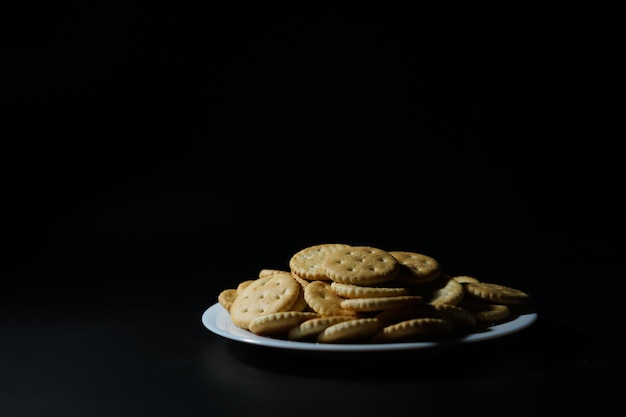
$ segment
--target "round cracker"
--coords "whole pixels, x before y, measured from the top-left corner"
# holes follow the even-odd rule
[[[313,281],[308,284],[304,290],[304,298],[311,309],[322,316],[351,316],[356,317],[356,312],[351,310],[347,310],[341,307],[341,303],[344,299],[335,293],[328,282],[322,281]]]
[[[435,258],[419,253],[408,251],[390,251],[389,253],[397,259],[401,266],[401,270],[396,279],[399,282],[409,284],[421,284],[433,281],[441,275],[441,267],[439,263]]]
[[[413,295],[408,295],[404,296],[377,297],[367,298],[360,298],[344,299],[340,304],[341,308],[357,312],[374,312],[383,310],[394,309],[418,305],[423,303],[423,299],[421,296]]]
[[[479,280],[472,276],[463,275],[459,276],[453,276],[452,278],[458,282],[464,284],[464,283],[475,282],[479,282]]]
[[[264,268],[259,271],[258,277],[262,277],[275,274],[278,273],[291,273],[288,271],[286,271],[278,269]]]
[[[346,284],[365,285],[374,285],[388,282],[394,279],[398,274],[400,270],[400,265],[397,259],[385,250],[368,246],[346,246],[348,247],[338,248],[326,256],[322,264],[322,267],[326,274],[332,281]]]
[[[301,278],[290,273],[293,277],[301,286],[301,290],[297,300],[291,308],[292,311],[310,311],[310,308],[304,296],[304,291],[309,282]]]
[[[457,305],[445,304],[430,304],[423,307],[431,310],[437,314],[437,317],[449,320],[454,324],[455,330],[460,333],[466,333],[476,329],[477,321],[475,315],[468,310]]]
[[[411,291],[409,287],[396,286],[396,287],[387,286],[383,287],[375,286],[366,286],[350,284],[345,284],[337,282],[332,282],[331,287],[339,296],[346,298],[361,298],[382,297],[386,297],[408,295]]]
[[[290,311],[279,312],[271,313],[259,316],[251,320],[248,326],[249,329],[252,333],[263,336],[286,336],[290,330],[305,321],[320,316],[316,313],[312,312]]]
[[[413,305],[409,306],[389,309],[375,313],[374,317],[375,317],[387,324],[392,324],[414,318],[437,317],[437,314],[433,310],[425,308],[425,305]]]
[[[237,326],[247,330],[249,325],[250,321],[259,316],[266,314],[283,311],[288,311],[297,300],[299,295],[302,290],[300,285],[289,273],[283,274],[274,274],[258,278],[244,288],[237,296],[230,308],[231,321]]]
[[[289,265],[291,272],[297,276],[306,280],[318,280],[329,281],[330,279],[322,268],[322,264],[327,255],[340,248],[348,247],[349,245],[338,243],[324,243],[303,248],[292,256],[289,261]]]
[[[463,284],[466,292],[472,296],[495,304],[516,305],[528,305],[530,302],[530,295],[523,291],[515,288],[493,283],[479,282],[469,282],[464,284]]]
[[[314,340],[323,330],[332,325],[340,322],[354,319],[354,316],[329,316],[325,317],[319,317],[306,320],[290,330],[287,336],[287,340],[300,341],[307,341]]]
[[[234,301],[237,297],[238,293],[237,289],[233,288],[231,289],[225,289],[221,291],[218,295],[218,303],[228,311],[229,311]]]
[[[316,341],[320,343],[347,343],[363,341],[367,341],[377,332],[382,328],[383,322],[375,318],[359,318],[340,322],[327,327],[316,337]]]
[[[463,285],[450,277],[442,274],[439,278],[429,283],[418,285],[414,287],[414,292],[424,297],[425,303],[434,305],[443,304],[457,305],[463,300],[465,293]]]
[[[448,320],[439,318],[415,318],[388,325],[384,327],[372,337],[372,341],[376,343],[397,342],[425,340],[435,340],[452,334],[454,330],[454,326],[452,322]]]
[[[464,299],[460,306],[473,314],[476,322],[484,324],[491,324],[504,321],[504,320],[508,319],[511,313],[509,306],[502,304],[494,304],[478,300],[474,300]]]
[[[254,279],[248,279],[250,280],[245,280],[240,282],[237,287],[236,290],[237,288],[238,293],[240,293],[249,285],[255,281]]]

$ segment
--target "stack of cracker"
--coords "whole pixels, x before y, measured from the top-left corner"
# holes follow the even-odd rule
[[[531,301],[529,294],[521,290],[490,282],[484,282],[473,276],[450,276],[444,273],[440,264],[435,258],[421,253],[406,251],[389,251],[369,246],[356,246],[339,243],[327,243],[305,247],[291,256],[286,270],[261,269],[257,277],[239,282],[236,287],[223,290],[217,300],[230,314],[231,320],[236,326],[258,335],[295,341],[318,343],[377,343],[431,341],[462,336],[508,320],[516,314],[516,309],[529,305]]]

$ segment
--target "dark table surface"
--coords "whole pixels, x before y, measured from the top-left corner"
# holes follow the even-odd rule
[[[3,14],[11,41],[4,47],[8,76],[3,77],[2,242],[0,305],[0,417],[61,416],[214,416],[221,415],[376,416],[403,408],[413,415],[525,415],[542,412],[576,415],[621,416],[626,332],[622,318],[624,254],[620,177],[621,159],[609,120],[614,113],[596,93],[610,90],[609,56],[599,46],[611,24],[591,32],[588,10],[501,10],[497,20],[477,10],[308,9],[242,11],[230,6],[117,5],[110,1],[83,5],[21,7]],[[219,291],[256,276],[261,268],[287,269],[290,256],[301,248],[328,241],[421,252],[437,258],[448,273],[474,276],[525,290],[533,296],[538,319],[531,327],[506,337],[441,350],[389,352],[363,355],[306,354],[247,345],[211,333],[201,322],[202,313],[217,301]]]
[[[351,229],[345,215],[327,217],[328,229],[320,225],[309,232],[299,214],[310,220],[316,212],[305,208],[286,218],[282,208],[271,214],[277,197],[270,198],[272,210],[255,212],[255,202],[248,201],[247,221],[223,207],[212,212],[200,202],[187,205],[177,198],[168,199],[172,206],[143,197],[140,201],[126,201],[118,207],[110,197],[106,210],[88,213],[58,228],[51,228],[45,245],[21,258],[21,266],[6,274],[1,294],[0,359],[0,415],[9,416],[241,415],[260,412],[278,415],[342,415],[349,412],[372,417],[389,409],[390,404],[431,415],[491,415],[525,415],[543,410],[554,410],[571,415],[621,415],[623,408],[620,396],[626,344],[619,283],[624,264],[598,251],[567,252],[565,247],[541,249],[546,241],[518,240],[521,234],[490,230],[484,235],[463,234],[447,238],[443,228],[427,238],[418,235],[421,226],[392,227],[388,234],[366,223],[388,211],[380,207],[357,226],[366,228],[362,235]],[[201,322],[202,313],[217,301],[217,293],[255,275],[262,268],[286,268],[289,255],[305,245],[336,241],[421,251],[438,258],[450,273],[471,275],[520,288],[532,294],[538,319],[531,327],[505,337],[442,350],[386,352],[371,354],[308,354],[242,344],[211,333]],[[190,217],[168,223],[163,210]],[[165,216],[161,221],[147,221],[152,216]],[[403,218],[408,212],[391,210]]]

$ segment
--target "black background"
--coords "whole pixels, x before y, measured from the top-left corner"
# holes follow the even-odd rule
[[[434,255],[483,259],[526,251],[537,256],[615,255],[619,214],[617,139],[610,122],[616,111],[609,103],[614,56],[608,54],[614,29],[608,20],[588,10],[534,7],[458,8],[362,6],[357,7],[197,5],[114,2],[35,4],[25,2],[3,13],[4,38],[3,116],[3,215],[5,271],[13,275],[40,258],[58,262],[96,262],[100,259],[162,270],[162,266],[210,270],[209,263],[230,262],[247,253],[280,267],[292,252],[313,242],[338,241],[429,251]]]
[[[2,5],[2,218],[2,312],[10,336],[33,334],[5,348],[5,358],[16,358],[18,351],[57,352],[59,371],[74,351],[96,347],[71,329],[97,331],[102,355],[109,349],[127,365],[136,358],[114,350],[153,314],[200,347],[209,336],[198,320],[202,310],[215,302],[218,292],[254,275],[262,268],[286,268],[290,256],[305,246],[330,241],[420,252],[436,257],[450,274],[473,275],[521,288],[541,297],[564,297],[568,315],[579,317],[591,299],[588,288],[608,288],[621,273],[623,243],[619,135],[616,130],[617,58],[612,12],[529,4],[400,8],[392,5],[266,5],[91,1],[35,4]],[[129,352],[147,351],[180,362],[180,347],[170,340],[148,347],[145,334]],[[126,372],[90,382],[105,393]],[[53,367],[41,384],[55,402]],[[6,375],[29,376],[21,367],[5,363]],[[53,345],[47,349],[30,346],[39,337]],[[7,410],[28,410],[16,402],[5,402]],[[131,381],[160,391],[146,378]],[[164,303],[171,313],[155,313]],[[9,393],[25,394],[19,384]],[[610,301],[614,292],[599,290]]]

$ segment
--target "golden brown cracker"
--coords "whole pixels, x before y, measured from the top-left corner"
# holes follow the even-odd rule
[[[312,311],[309,306],[304,296],[305,289],[309,282],[295,275],[291,274],[296,281],[300,284],[301,290],[297,300],[291,308],[291,310],[296,311]]]
[[[463,284],[466,283],[475,282],[479,282],[479,281],[476,277],[464,275],[460,275],[458,276],[454,276],[451,278],[455,280],[458,282]]]
[[[360,298],[344,299],[340,304],[341,308],[357,312],[374,312],[384,310],[417,305],[423,303],[423,299],[421,296],[413,295],[407,295],[405,296],[373,297],[374,298]]]
[[[415,318],[422,318],[429,317],[438,318],[438,314],[431,309],[426,309],[424,304],[415,305],[384,310],[377,312],[374,316],[387,324],[391,324]]]
[[[340,322],[354,319],[354,316],[329,316],[325,317],[319,317],[306,320],[290,330],[287,336],[287,340],[300,341],[314,341],[318,334],[328,327],[332,325]]]
[[[415,252],[407,251],[390,251],[389,253],[397,259],[401,266],[400,272],[396,278],[398,282],[409,284],[421,284],[433,281],[441,275],[441,267],[438,261],[434,258],[430,256]]]
[[[221,291],[218,295],[218,300],[219,304],[223,307],[229,312],[232,305],[238,294],[237,289],[233,288],[231,289],[225,289]]]
[[[529,294],[521,290],[507,286],[493,283],[481,282],[469,282],[464,284],[465,291],[472,296],[495,304],[516,305],[529,305],[531,300]]]
[[[440,304],[448,304],[455,305],[462,301],[465,294],[463,285],[450,277],[443,274],[434,281],[424,284],[414,286],[414,292],[424,297],[426,304],[431,304],[435,305]]]
[[[344,299],[335,293],[328,282],[322,281],[311,281],[306,287],[304,291],[304,296],[307,303],[312,310],[323,316],[352,316],[356,317],[356,312],[351,310],[347,310],[341,307],[341,303]]]
[[[400,265],[396,258],[386,251],[378,248],[367,246],[346,246],[348,247],[338,248],[326,256],[322,264],[322,267],[326,274],[332,281],[346,284],[365,285],[374,285],[388,282],[394,279],[398,274],[400,270]]]
[[[351,284],[345,284],[337,282],[332,282],[331,287],[339,296],[346,298],[362,298],[381,297],[385,297],[405,295],[409,295],[411,290],[409,287],[399,286],[366,286]]]
[[[337,249],[346,247],[349,245],[338,243],[325,243],[306,247],[293,254],[289,261],[290,271],[297,276],[309,281],[316,280],[329,281],[330,279],[322,268],[322,264],[327,255],[333,252]]]
[[[473,314],[477,324],[492,324],[505,321],[510,317],[511,311],[508,305],[500,304],[495,304],[487,302],[483,300],[473,300],[465,298],[460,305],[460,306]]]
[[[431,304],[424,306],[424,307],[435,312],[437,317],[449,320],[454,324],[455,331],[459,333],[466,333],[476,329],[477,323],[475,315],[468,310],[457,305],[447,304]]]
[[[312,312],[290,311],[283,311],[262,315],[255,318],[250,321],[248,328],[251,332],[258,335],[275,337],[280,336],[286,336],[290,330],[305,321],[320,316],[316,313]]]
[[[316,341],[320,343],[343,343],[368,342],[371,337],[382,328],[383,323],[375,318],[357,318],[357,319],[342,321],[327,327],[317,336]]]
[[[448,320],[439,318],[416,318],[403,321],[393,324],[385,326],[372,337],[372,342],[379,343],[418,341],[436,340],[452,334],[454,330],[454,326],[452,322]]]
[[[248,279],[250,280],[245,280],[240,282],[237,286],[237,292],[240,293],[249,285],[256,280],[252,279]]]
[[[287,271],[279,269],[264,268],[259,271],[258,277],[262,277],[275,274],[278,273],[290,273],[290,271]]]
[[[230,310],[231,320],[236,326],[247,329],[251,320],[259,316],[266,314],[283,311],[288,311],[297,300],[302,290],[300,284],[289,274],[273,274],[255,280],[244,288],[231,305]]]

